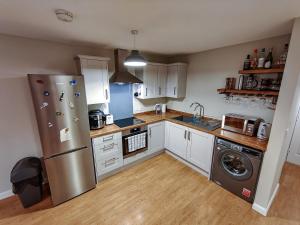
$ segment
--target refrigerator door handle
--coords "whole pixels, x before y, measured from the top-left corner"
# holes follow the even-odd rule
[[[83,146],[85,147],[82,147],[70,150],[70,151],[60,153],[52,155],[51,156],[46,159],[48,159],[56,157],[67,154],[77,151],[79,151],[87,148],[87,146]]]

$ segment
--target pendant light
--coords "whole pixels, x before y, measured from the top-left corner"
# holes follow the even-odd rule
[[[136,50],[136,45],[135,47],[136,41],[136,35],[138,34],[138,30],[131,30],[131,34],[133,35],[133,49],[128,57],[125,59],[124,64],[125,66],[134,67],[142,67],[147,65],[145,58],[140,54],[138,50]]]

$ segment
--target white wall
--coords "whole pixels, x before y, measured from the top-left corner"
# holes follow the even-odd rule
[[[101,56],[112,58],[109,62],[109,72],[111,75],[114,71],[114,56],[112,50],[105,50],[97,48],[85,47],[81,47],[70,45],[10,36],[0,35],[0,132],[0,199],[5,196],[6,191],[11,190],[11,184],[9,178],[11,169],[16,162],[20,159],[27,156],[41,156],[42,154],[33,105],[27,79],[27,74],[31,73],[52,74],[77,74],[75,63],[73,59],[77,54],[83,54]],[[168,58],[158,55],[145,53],[146,57],[151,61],[158,62],[165,62]],[[140,105],[139,109],[144,110],[144,105]],[[147,104],[145,107],[151,107]]]
[[[170,99],[168,102],[168,108],[189,112],[192,112],[189,106],[193,101],[197,101],[201,103],[205,106],[205,114],[213,117],[220,118],[223,114],[231,112],[263,117],[267,121],[272,121],[273,117],[274,111],[267,108],[261,104],[243,104],[239,105],[233,104],[229,104],[224,101],[224,95],[217,94],[217,89],[225,86],[225,81],[226,77],[236,77],[238,82],[238,70],[242,68],[243,61],[247,54],[252,53],[254,48],[260,48],[265,47],[267,48],[274,47],[274,56],[276,60],[278,54],[283,50],[284,44],[289,42],[290,35],[257,41],[203,52],[184,56],[179,56],[170,58],[169,62],[184,61],[188,62],[187,85],[187,89],[186,98],[177,100]]]
[[[41,148],[30,91],[26,75],[29,73],[49,73],[72,74],[76,73],[76,69],[73,57],[78,54],[88,54],[112,57],[112,51],[101,51],[94,48],[79,47],[29,39],[0,35],[0,130],[0,194],[12,188],[9,180],[10,172],[14,164],[20,159],[27,156],[41,156]]]
[[[300,18],[295,20],[295,21],[292,33],[287,63],[284,74],[276,111],[274,117],[273,125],[267,150],[265,154],[255,200],[255,204],[266,209],[270,206],[270,199],[274,192],[279,181],[283,165],[285,161],[288,147],[291,136],[292,129],[300,102],[299,101],[299,94],[294,97],[294,93],[299,93],[300,89],[299,77],[300,71],[300,65],[299,61],[300,57]]]

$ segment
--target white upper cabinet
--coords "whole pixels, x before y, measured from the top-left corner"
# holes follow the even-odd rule
[[[84,77],[85,83],[85,87],[87,102],[88,105],[91,104],[108,103],[110,100],[109,79],[108,68],[108,64],[109,58],[78,55],[77,60],[80,72]]]
[[[143,95],[145,99],[150,98],[154,98],[156,97],[155,93],[156,94],[157,81],[158,67],[155,65],[148,64],[144,69],[143,84]]]
[[[166,97],[166,91],[167,75],[167,66],[165,65],[158,65],[157,83],[156,90],[156,94],[154,94],[158,97]]]
[[[166,89],[167,87],[166,97],[179,98],[185,97],[186,95],[186,89],[187,69],[187,64],[183,63],[176,63],[172,64],[167,65],[167,82]]]
[[[178,98],[185,97],[186,89],[186,71],[187,65],[184,63],[177,63],[166,65],[168,64],[152,63],[148,63],[143,70],[138,73],[138,77],[143,80],[143,84],[141,84],[138,93],[138,98],[143,99],[166,97]]]

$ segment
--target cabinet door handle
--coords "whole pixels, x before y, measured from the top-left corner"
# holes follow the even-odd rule
[[[104,142],[108,141],[113,140],[113,135],[108,137],[103,138],[103,142]]]
[[[147,87],[146,89],[146,97],[147,95]]]
[[[174,87],[174,97],[176,93],[176,87]]]
[[[108,98],[108,90],[106,88],[105,91],[106,101]]]
[[[104,152],[108,151],[112,149],[113,149],[113,148],[115,144],[113,143],[107,146],[104,146],[103,151]]]
[[[151,138],[152,135],[152,131],[150,127],[149,129],[149,135]]]
[[[188,140],[190,141],[191,136],[191,132],[189,130],[188,135]]]
[[[184,139],[186,139],[187,134],[187,130],[185,130],[184,135]]]
[[[119,158],[111,158],[113,159],[105,160],[104,166],[105,164],[105,167],[109,166],[115,163],[115,161]]]
[[[159,95],[161,95],[161,87],[159,87]]]

